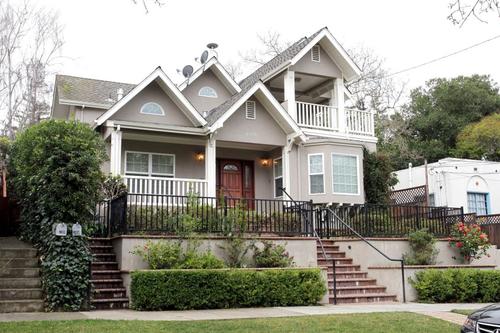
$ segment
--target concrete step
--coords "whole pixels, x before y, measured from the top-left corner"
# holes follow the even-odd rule
[[[336,292],[337,290],[337,295],[352,295],[373,294],[382,294],[386,292],[386,287],[375,285],[371,285],[369,286],[355,286],[341,287],[337,287]],[[333,295],[333,288],[330,290],[330,294]]]
[[[92,270],[100,271],[103,270],[118,270],[118,262],[111,262],[113,261],[107,262],[99,262],[95,261],[93,262],[92,263]]]
[[[105,279],[121,279],[121,274],[119,270],[92,270],[92,279],[100,280]]]
[[[339,279],[359,278],[367,278],[367,275],[368,273],[364,271],[345,271],[341,272],[337,272],[335,276]],[[328,272],[328,280],[333,279],[333,273]]]
[[[375,285],[376,283],[376,279],[368,278],[352,278],[348,279],[336,279],[337,286],[340,287],[358,286],[362,286]],[[329,287],[333,288],[333,279],[329,279],[328,282],[329,283]]]
[[[0,261],[0,268],[34,268],[38,267],[38,259],[36,258],[1,258]]]
[[[0,278],[4,278],[8,277],[13,278],[24,278],[35,277],[39,277],[40,273],[40,272],[39,268],[3,268],[0,272]]]
[[[102,289],[115,288],[119,288],[123,287],[123,281],[120,277],[119,279],[92,279],[91,281],[95,289]]]
[[[351,258],[328,258],[326,259],[322,258],[318,258],[317,261],[319,266],[326,266],[333,265],[333,260],[335,260],[336,265],[353,264],[353,259]]]
[[[347,304],[358,303],[391,302],[396,302],[396,296],[388,294],[382,293],[380,294],[366,294],[358,295],[354,294],[348,295],[337,295],[337,304]],[[330,304],[334,304],[334,299],[333,295],[329,295],[329,300]]]
[[[95,309],[99,310],[112,309],[127,309],[129,305],[129,301],[128,298],[114,298],[112,299],[92,299],[91,304]]]
[[[113,251],[113,246],[109,245],[92,245],[91,244],[90,249],[93,254],[114,254]]]
[[[337,251],[327,250],[325,248],[325,253],[328,259],[329,258],[345,258],[346,256],[345,252],[341,251]],[[318,250],[317,255],[318,259],[323,258],[324,258],[324,256],[322,250]]]
[[[0,289],[0,300],[11,300],[32,299],[41,299],[42,297],[42,289],[40,288],[28,288],[26,289]]]
[[[89,245],[91,246],[108,245],[112,245],[111,239],[109,238],[100,238],[92,237],[94,238],[89,238]]]
[[[336,264],[335,271],[337,273],[338,273],[346,271],[360,271],[361,269],[360,265],[350,264]],[[327,267],[328,273],[333,273],[333,263],[331,262],[328,263],[319,265],[322,267]]]
[[[37,255],[37,250],[32,248],[0,248],[0,258],[4,259],[7,258],[35,258]]]
[[[36,288],[41,287],[41,281],[39,277],[37,278],[12,278],[8,277],[10,278],[0,278],[0,289],[17,289]]]
[[[95,253],[94,255],[93,253],[94,260],[97,262],[106,262],[110,261],[111,262],[115,262],[116,260],[116,255],[113,253]]]
[[[126,298],[126,290],[123,286],[118,288],[111,288],[95,289],[93,295],[93,299],[121,299]]]
[[[326,251],[339,251],[339,246],[331,244],[323,244],[323,249]],[[317,252],[322,251],[322,248],[318,243],[317,248]]]
[[[39,299],[29,299],[25,300],[0,300],[0,313],[19,312],[39,312],[44,311],[44,302]]]

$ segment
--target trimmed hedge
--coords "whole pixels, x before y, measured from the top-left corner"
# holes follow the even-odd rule
[[[433,303],[462,303],[483,302],[487,303],[500,302],[500,271],[494,270],[467,269],[455,269],[439,270],[431,269],[423,271],[417,273],[414,279],[410,281],[417,291],[418,301]]]
[[[204,270],[159,270],[137,271],[131,273],[131,285],[132,307],[138,310],[170,310],[227,308],[242,307],[259,307],[305,305],[317,304],[326,291],[325,285],[319,269],[267,269],[263,270],[245,269],[206,269]]]

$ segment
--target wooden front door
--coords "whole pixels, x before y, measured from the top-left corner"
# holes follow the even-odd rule
[[[254,174],[253,161],[234,160],[224,159],[217,160],[217,186],[219,190],[219,195],[231,198],[254,198]]]

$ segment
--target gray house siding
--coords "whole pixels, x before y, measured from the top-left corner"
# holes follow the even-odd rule
[[[304,73],[330,77],[337,78],[342,76],[342,72],[325,51],[320,46],[320,62],[315,62],[311,60],[311,51],[306,52],[306,54],[290,69],[293,71]]]
[[[231,94],[228,90],[214,74],[210,68],[200,76],[193,82],[185,88],[182,92],[201,115],[203,112],[208,111],[220,105],[230,98]],[[199,96],[199,91],[201,88],[207,86],[213,88],[217,94],[217,98]]]

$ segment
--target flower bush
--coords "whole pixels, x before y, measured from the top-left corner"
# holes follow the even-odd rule
[[[449,242],[450,246],[457,248],[464,262],[469,262],[473,259],[478,259],[487,254],[487,252],[490,247],[488,236],[481,230],[480,226],[476,224],[470,225],[460,222],[453,227]]]
[[[286,250],[285,245],[275,245],[269,241],[263,241],[264,249],[255,248],[254,253],[254,258],[256,267],[265,268],[290,267],[293,263],[293,259]]]

